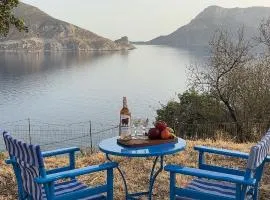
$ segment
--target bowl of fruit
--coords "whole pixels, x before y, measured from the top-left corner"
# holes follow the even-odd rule
[[[173,129],[167,126],[167,124],[163,121],[157,121],[154,125],[154,127],[149,129],[148,133],[145,134],[145,136],[143,136],[131,138],[129,140],[125,140],[121,139],[122,138],[117,139],[117,143],[120,145],[127,147],[142,147],[156,145],[168,143],[176,143],[178,140],[179,139],[175,136],[174,131]]]
[[[177,138],[174,133],[174,130],[171,128],[167,126],[166,122],[162,121],[157,121],[156,123],[155,121],[154,127],[149,129],[147,135],[150,140],[172,140]]]

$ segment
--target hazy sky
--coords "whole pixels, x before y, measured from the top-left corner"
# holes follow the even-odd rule
[[[233,7],[265,6],[270,7],[270,0],[75,0],[22,0],[23,2],[28,3],[37,7],[54,17],[74,24],[87,29],[100,35],[114,40],[119,38],[124,35],[128,36],[130,40],[134,41],[149,40],[161,35],[169,34],[181,26],[186,24],[205,8],[211,5],[217,5],[228,8]]]

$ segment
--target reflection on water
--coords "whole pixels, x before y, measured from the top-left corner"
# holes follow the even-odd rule
[[[175,97],[175,93],[184,91],[186,88],[186,67],[195,57],[188,52],[180,49],[176,49],[168,47],[148,46],[139,46],[134,51],[107,52],[82,52],[78,53],[70,52],[48,53],[0,53],[0,126],[2,121],[14,121],[27,118],[29,117],[52,123],[61,122],[73,122],[91,120],[95,123],[112,124],[117,124],[118,122],[122,96],[127,96],[129,106],[133,116],[137,118],[148,118],[153,119],[155,115],[155,110],[160,107],[160,103],[165,103],[170,99]]]
[[[42,73],[42,71],[52,70],[62,68],[68,68],[72,66],[78,66],[86,64],[84,63],[94,62],[107,56],[111,56],[120,52],[112,51],[107,51],[103,52],[97,51],[91,52],[37,52],[33,53],[13,52],[10,53],[0,52],[0,75],[2,76],[9,75],[22,76],[26,74],[33,73],[37,72]],[[119,54],[122,55],[127,55],[129,51],[124,51]]]

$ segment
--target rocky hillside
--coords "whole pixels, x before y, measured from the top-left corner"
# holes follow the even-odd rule
[[[235,8],[224,8],[215,6],[208,7],[195,17],[190,23],[186,25],[181,27],[175,31],[168,35],[158,37],[148,42],[148,44],[161,45],[166,45],[179,47],[193,49],[204,47],[208,46],[209,41],[214,33],[218,29],[227,29],[233,33],[240,27],[244,26],[246,33],[246,37],[252,37],[256,35],[260,22],[270,16],[270,8],[266,7]]]
[[[23,18],[25,22],[29,29],[29,33],[19,32],[13,27],[6,38],[0,38],[0,50],[16,51],[20,50],[35,51],[57,51],[61,50],[78,51],[103,50],[114,50],[131,49],[134,47],[131,45],[123,45],[102,37],[90,31],[80,28],[76,26],[60,20],[56,19],[52,17],[35,7],[28,5],[24,3],[20,3],[20,4],[14,11],[16,15]]]
[[[124,48],[131,49],[135,49],[135,46],[132,45],[128,39],[128,37],[127,36],[123,36],[125,37],[121,37],[120,39],[114,41],[114,42]]]

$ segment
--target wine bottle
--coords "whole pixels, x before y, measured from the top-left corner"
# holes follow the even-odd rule
[[[120,112],[120,123],[119,130],[120,138],[123,139],[130,139],[131,137],[131,114],[128,108],[127,103],[127,98],[125,97],[123,97],[123,106]]]

